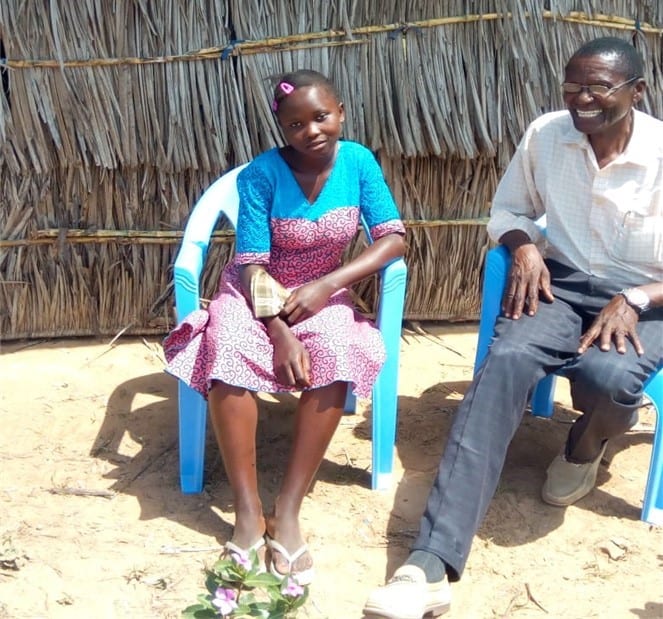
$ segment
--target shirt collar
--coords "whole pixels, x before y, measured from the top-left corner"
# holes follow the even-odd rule
[[[653,140],[647,129],[647,115],[634,109],[634,125],[632,135],[624,152],[615,160],[623,163],[627,162],[643,166],[651,165],[652,158],[661,157],[661,149],[657,140]],[[569,112],[569,121],[562,135],[562,142],[587,150],[591,148],[587,135],[577,130],[573,123]]]

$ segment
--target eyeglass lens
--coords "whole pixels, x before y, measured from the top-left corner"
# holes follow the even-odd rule
[[[602,96],[607,96],[624,86],[634,81],[639,78],[635,77],[611,87],[600,84],[594,84],[586,85],[570,82],[564,82],[562,85],[563,92],[569,94],[577,94],[586,89],[591,95]]]

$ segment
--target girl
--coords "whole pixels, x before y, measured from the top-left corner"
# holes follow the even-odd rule
[[[404,253],[404,226],[381,171],[371,151],[356,143],[340,140],[345,112],[334,85],[323,75],[314,71],[303,70],[281,76],[275,88],[272,107],[287,145],[264,152],[238,175],[237,186],[240,199],[234,260],[224,269],[217,294],[206,310],[194,312],[165,339],[164,348],[170,372],[207,396],[211,419],[233,493],[235,509],[235,528],[227,550],[260,550],[266,542],[270,550],[270,570],[278,575],[292,574],[301,585],[312,582],[312,560],[305,545],[299,522],[300,507],[341,418],[348,382],[358,397],[368,397],[385,357],[379,330],[354,310],[347,287],[371,275]],[[293,443],[280,489],[272,510],[265,516],[258,491],[255,439],[257,416],[256,393],[302,391],[296,413]],[[375,241],[346,265],[341,262],[345,250],[355,235],[362,214]]]

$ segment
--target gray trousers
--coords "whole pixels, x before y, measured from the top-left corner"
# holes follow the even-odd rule
[[[420,523],[420,533],[411,549],[430,552],[445,561],[450,581],[459,580],[467,560],[473,538],[483,519],[498,484],[508,447],[522,419],[524,411],[536,383],[547,374],[556,372],[569,378],[574,408],[584,413],[571,427],[566,454],[579,461],[594,459],[599,452],[603,441],[622,434],[637,420],[637,410],[641,404],[643,383],[663,359],[663,311],[659,308],[641,315],[637,330],[646,353],[641,358],[627,342],[627,353],[604,352],[594,345],[580,357],[576,353],[580,337],[601,309],[624,285],[584,275],[552,261],[549,265],[553,281],[554,303],[541,302],[536,316],[524,316],[517,320],[498,318],[495,336],[488,354],[455,414],[445,450]]]

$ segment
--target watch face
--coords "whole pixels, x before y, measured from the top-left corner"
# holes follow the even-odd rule
[[[647,294],[643,291],[634,287],[633,289],[624,290],[624,295],[628,303],[633,306],[643,311],[648,307],[650,299]]]

